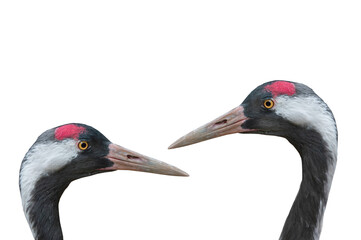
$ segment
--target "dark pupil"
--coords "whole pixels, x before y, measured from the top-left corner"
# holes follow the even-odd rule
[[[81,148],[86,148],[87,146],[87,144],[83,142],[82,144],[81,142]]]
[[[271,106],[271,102],[270,101],[266,101],[266,106],[269,107]]]

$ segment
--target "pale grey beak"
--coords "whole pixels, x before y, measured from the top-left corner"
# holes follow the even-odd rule
[[[169,146],[169,149],[172,149],[181,147],[208,140],[214,138],[233,133],[247,132],[254,131],[250,129],[246,129],[242,128],[242,124],[248,119],[244,114],[244,110],[243,106],[238,106],[225,114],[206,124],[193,131],[182,137]]]
[[[109,154],[105,157],[114,163],[111,167],[108,167],[100,170],[128,170],[146,172],[166,175],[181,176],[189,176],[187,173],[173,166],[155,159],[146,156],[127,149],[118,145],[110,143],[109,148]]]

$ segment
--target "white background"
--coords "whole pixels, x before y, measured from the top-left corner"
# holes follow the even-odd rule
[[[169,145],[183,135],[240,104],[250,91],[264,82],[276,79],[292,80],[308,85],[328,103],[336,118],[339,131],[339,154],[338,164],[325,215],[321,239],[361,239],[360,222],[360,125],[361,33],[361,8],[358,1],[223,1],[71,1],[1,1],[0,6],[0,24],[1,136],[0,213],[1,239],[33,239],[23,213],[18,186],[18,173],[21,161],[28,149],[43,131],[61,124],[72,122],[86,123],[98,129],[112,141],[130,149],[172,164],[188,172],[189,179],[126,171],[102,174],[73,182],[65,192],[60,202],[60,213],[65,239],[192,239],[277,239],[296,194],[301,180],[301,161],[295,149],[285,139],[269,136],[236,134],[174,150],[166,150]]]

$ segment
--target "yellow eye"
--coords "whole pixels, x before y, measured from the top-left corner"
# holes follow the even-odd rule
[[[265,108],[269,109],[273,107],[274,105],[274,101],[270,99],[266,99],[268,100],[265,100],[263,104]]]
[[[84,141],[80,141],[78,144],[78,148],[81,150],[86,150],[89,146],[88,142]]]

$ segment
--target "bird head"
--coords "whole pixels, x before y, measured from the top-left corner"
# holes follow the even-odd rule
[[[337,139],[337,131],[335,122],[332,113],[325,103],[314,93],[312,89],[303,84],[286,81],[272,81],[263,84],[254,89],[239,106],[212,121],[182,137],[172,144],[169,148],[177,148],[229,134],[238,133],[257,133],[284,137],[293,142],[300,130],[309,130],[321,135],[326,141],[334,143],[335,135]]]
[[[21,169],[21,174],[25,171],[41,172],[44,176],[55,173],[61,173],[68,178],[75,179],[94,174],[118,170],[131,170],[169,175],[184,176],[188,174],[177,168],[162,162],[127,149],[111,142],[102,134],[92,127],[82,124],[67,124],[49,130],[41,134],[24,158]]]
[[[22,162],[19,177],[19,182],[24,212],[29,224],[35,239],[62,239],[62,235],[59,218],[58,207],[58,203],[63,192],[72,181],[80,178],[96,174],[118,170],[130,170],[169,175],[180,176],[188,176],[188,174],[177,168],[162,162],[127,149],[111,142],[102,134],[92,127],[82,124],[77,124],[73,123],[64,125],[48,130],[41,134],[33,145],[26,154]]]
[[[263,84],[254,89],[245,99],[242,104],[223,115],[184,136],[172,144],[169,148],[175,148],[184,146],[233,133],[255,133],[279,136],[287,139],[298,151],[302,159],[302,180],[299,192],[292,207],[283,229],[280,239],[300,239],[300,235],[304,239],[318,239],[320,234],[323,216],[337,160],[337,127],[332,112],[324,102],[308,87],[303,84],[285,81],[272,81]]]
[[[189,176],[185,172],[173,166],[127,149],[111,142],[102,134],[92,127],[82,124],[67,124],[46,131],[39,136],[37,140],[29,150],[25,156],[21,165],[20,174],[20,187],[25,211],[34,194],[34,189],[37,187],[41,188],[40,182],[45,182],[44,185],[54,181],[54,185],[62,189],[61,193],[68,186],[71,181],[84,177],[100,173],[118,170],[130,170],[177,176]],[[39,180],[46,178],[46,181]]]

